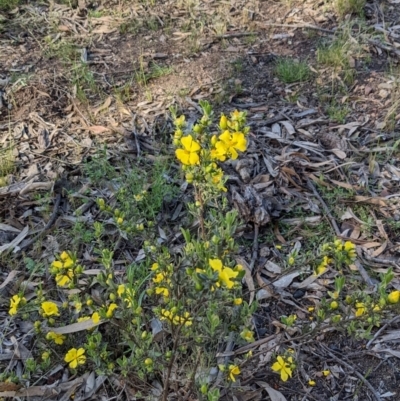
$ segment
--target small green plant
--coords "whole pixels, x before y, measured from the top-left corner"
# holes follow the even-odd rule
[[[11,10],[16,7],[21,3],[21,0],[0,0],[0,11],[7,11]]]
[[[142,26],[140,22],[137,20],[133,19],[128,22],[125,22],[120,25],[119,30],[119,31],[121,35],[132,34],[137,34]]]
[[[348,106],[342,104],[338,104],[336,101],[332,101],[328,106],[326,110],[329,117],[332,121],[343,124],[346,120],[347,115],[351,112]]]
[[[13,173],[15,168],[15,164],[14,147],[11,145],[6,145],[8,146],[1,145],[0,150],[0,187],[7,185],[8,175]]]
[[[232,68],[233,66],[234,73],[241,73],[244,69],[243,59],[241,58],[239,58],[234,61],[231,62]]]
[[[97,185],[114,178],[117,176],[117,172],[109,160],[108,152],[106,147],[102,148],[92,158],[83,165],[83,169],[85,173],[94,184]]]
[[[342,18],[349,14],[352,14],[358,16],[362,16],[364,12],[364,8],[366,3],[366,0],[336,0],[335,7],[337,13],[340,18]]]
[[[297,61],[292,59],[286,58],[281,58],[277,60],[275,68],[275,72],[278,77],[282,82],[287,83],[302,82],[307,80],[310,76],[310,69],[305,61]]]
[[[148,68],[146,68],[144,61],[142,56],[140,60],[139,70],[136,73],[136,79],[138,83],[145,85],[152,79],[153,79],[168,75],[173,71],[171,67],[165,67],[161,66],[156,63],[152,62]]]
[[[38,340],[36,357],[28,361],[26,370],[27,378],[40,373],[52,363],[64,361],[73,373],[81,372],[87,366],[101,374],[119,373],[124,377],[135,377],[141,381],[148,381],[156,377],[162,378],[162,393],[159,400],[166,401],[171,391],[181,387],[203,399],[215,401],[219,400],[219,390],[208,381],[210,369],[216,365],[215,356],[224,341],[231,336],[238,345],[255,341],[250,321],[257,304],[249,305],[242,297],[241,281],[245,273],[243,267],[235,262],[236,243],[233,237],[238,225],[237,211],[228,211],[224,174],[218,163],[238,158],[239,152],[246,151],[249,128],[245,126],[245,112],[233,112],[229,118],[222,114],[217,131],[212,123],[213,110],[207,102],[200,102],[204,116],[192,127],[186,127],[184,116],[177,117],[175,108],[171,110],[176,129],[173,138],[176,149],[175,153],[187,181],[194,189],[194,202],[188,205],[189,211],[200,225],[199,233],[182,227],[183,244],[178,252],[172,252],[160,242],[151,230],[156,220],[156,214],[145,212],[151,203],[153,208],[160,206],[165,194],[163,187],[163,170],[155,166],[151,184],[144,174],[138,180],[139,168],[121,179],[121,187],[109,204],[102,197],[97,200],[98,211],[107,223],[107,229],[101,221],[96,221],[91,232],[82,223],[77,223],[72,233],[75,237],[93,244],[94,259],[99,267],[95,276],[81,264],[76,252],[62,251],[50,265],[49,271],[53,278],[54,291],[46,284],[46,291],[42,291],[42,282],[37,286],[34,299],[26,300],[23,289],[10,297],[9,315],[35,319],[34,328]],[[117,261],[113,251],[106,247],[106,236],[110,235],[110,226],[124,238],[130,239],[146,231],[149,239],[142,241],[143,259],[124,266],[125,276],[116,267]],[[234,382],[241,371],[240,367],[243,357],[237,357],[218,366],[226,382]],[[73,332],[65,331],[65,325],[74,324]],[[99,330],[99,325],[107,325],[109,329]],[[152,185],[144,189],[145,183]]]
[[[348,58],[347,53],[349,45],[341,40],[337,39],[332,42],[324,44],[317,49],[317,62],[325,66],[329,66],[338,69],[348,68]]]

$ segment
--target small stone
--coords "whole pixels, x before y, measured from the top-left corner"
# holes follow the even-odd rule
[[[305,294],[305,291],[302,289],[298,289],[294,292],[293,297],[293,298],[298,299],[302,298]]]
[[[367,85],[366,87],[365,85],[364,92],[367,97],[373,90],[373,88],[371,86]]]
[[[383,99],[387,98],[389,94],[389,92],[387,90],[383,89],[382,88],[379,92],[379,96]]]

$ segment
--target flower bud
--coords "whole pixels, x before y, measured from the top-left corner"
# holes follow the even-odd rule
[[[193,130],[194,132],[199,134],[200,133],[202,132],[202,127],[198,124],[197,124],[193,126]]]
[[[227,117],[223,114],[222,113],[220,120],[219,126],[221,130],[226,130],[227,126]]]
[[[336,301],[332,301],[330,304],[330,308],[333,310],[337,309],[339,306],[338,302]]]
[[[193,182],[194,176],[194,174],[189,172],[189,174],[188,172],[185,176],[186,180],[189,184]]]

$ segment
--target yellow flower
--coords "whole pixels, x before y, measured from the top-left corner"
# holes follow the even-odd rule
[[[337,251],[342,251],[343,249],[343,242],[340,240],[338,239],[334,241],[334,244]]]
[[[322,373],[325,377],[329,375],[330,374],[330,370],[323,370]]]
[[[57,316],[61,315],[59,313],[58,307],[54,302],[48,301],[44,301],[46,302],[42,302],[41,306],[44,317]]]
[[[185,117],[184,115],[180,115],[182,116],[178,117],[174,120],[174,124],[178,127],[182,127],[184,125],[185,121]]]
[[[234,285],[235,283],[231,279],[236,277],[240,273],[228,267],[223,266],[222,261],[219,259],[209,259],[209,263],[211,267],[215,272],[216,270],[219,274],[219,281],[223,283],[228,289],[231,289]]]
[[[60,258],[63,262],[64,261],[70,258],[69,254],[65,251],[63,251],[60,256]]]
[[[242,152],[246,150],[247,146],[247,142],[243,133],[237,132],[232,134],[228,131],[226,131],[219,136],[219,141],[215,145],[215,147],[217,154],[227,156],[234,160],[238,158],[238,150]]]
[[[125,285],[123,284],[121,284],[118,286],[117,293],[119,297],[123,296],[121,295],[124,294],[125,290]]]
[[[362,303],[356,303],[356,309],[355,316],[358,317],[362,316],[366,311],[366,308],[364,304]]]
[[[67,337],[61,334],[56,333],[52,331],[51,331],[47,333],[46,338],[48,340],[53,340],[55,344],[61,345],[63,344],[65,339]]]
[[[282,381],[287,381],[289,377],[292,377],[292,370],[290,365],[292,362],[292,357],[289,357],[285,363],[285,361],[281,356],[277,356],[277,360],[272,366],[272,370],[278,372],[280,372],[280,374]]]
[[[159,264],[157,263],[155,263],[151,266],[151,270],[154,271],[158,270],[159,266]]]
[[[20,306],[21,302],[22,304],[26,303],[26,299],[25,297],[21,297],[17,294],[18,295],[14,295],[10,300],[10,304],[9,315],[12,316],[18,313],[17,312],[17,311]]]
[[[172,316],[171,312],[165,309],[162,309],[161,312],[161,318],[159,319],[163,320],[170,319]]]
[[[290,256],[288,260],[288,262],[289,266],[290,266],[294,265],[295,261],[295,258],[292,256]]]
[[[240,333],[240,336],[244,339],[249,342],[254,342],[254,334],[251,330],[245,329]]]
[[[50,357],[50,353],[46,351],[42,353],[42,357],[41,355],[43,361],[45,361],[49,359]]]
[[[187,165],[194,165],[199,164],[199,156],[198,152],[200,151],[201,147],[199,143],[195,141],[191,135],[181,138],[181,144],[183,145],[183,149],[177,149],[175,152],[178,159],[182,164]]]
[[[308,385],[311,386],[315,386],[316,384],[316,382],[315,381],[310,379],[308,382]]]
[[[349,258],[351,259],[355,259],[356,257],[356,253],[355,244],[349,241],[346,241],[344,244],[344,249],[347,253]]]
[[[54,261],[53,261],[51,265],[52,267],[56,269],[60,269],[63,268],[63,263],[60,261],[56,261],[58,260]]]
[[[68,285],[71,281],[73,277],[73,271],[71,268],[64,273],[57,274],[55,278],[56,282],[56,284],[60,287],[64,287]]]
[[[85,364],[86,360],[86,356],[84,355],[85,351],[84,348],[78,348],[80,349],[73,348],[68,351],[68,352],[65,357],[65,362],[69,363],[69,368],[73,369],[77,368],[78,365],[82,365]]]
[[[111,303],[108,308],[107,313],[106,311],[106,316],[107,318],[111,318],[113,315],[114,310],[118,307],[117,304],[113,303]]]
[[[223,267],[225,268],[220,272],[219,277],[220,281],[229,289],[230,289],[234,286],[235,282],[230,279],[237,277],[238,273],[239,272],[236,272],[232,269],[227,267]]]
[[[165,297],[169,297],[169,292],[168,288],[162,287],[156,287],[156,294],[159,295],[161,294],[162,295]]]
[[[74,261],[69,257],[64,261],[63,268],[67,269],[73,267],[74,265]]]
[[[400,291],[396,290],[394,291],[392,291],[388,296],[388,302],[392,304],[398,303],[400,298]]]
[[[165,281],[170,282],[170,281],[167,277],[166,273],[162,272],[160,273],[159,273],[153,278],[153,282],[156,283],[161,283],[159,282]]]
[[[235,376],[239,375],[240,373],[240,368],[236,365],[230,365],[228,369],[228,376],[231,381],[235,382],[236,380]]]
[[[80,302],[75,302],[74,306],[76,310],[77,314],[78,313],[82,310],[82,303]]]
[[[98,312],[94,312],[91,317],[92,320],[94,324],[97,324],[100,320],[100,316]]]
[[[241,305],[243,301],[242,298],[235,298],[233,301],[234,305]]]

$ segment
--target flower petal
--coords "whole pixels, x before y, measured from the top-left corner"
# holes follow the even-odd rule
[[[176,156],[180,162],[181,161],[183,164],[188,165],[189,165],[189,160],[190,154],[187,150],[181,149],[177,149],[175,152]]]
[[[193,152],[189,154],[189,163],[190,165],[194,165],[199,163],[199,157],[198,153]]]
[[[219,259],[209,259],[209,264],[214,271],[216,271],[221,272],[223,265],[222,266],[222,261]]]

